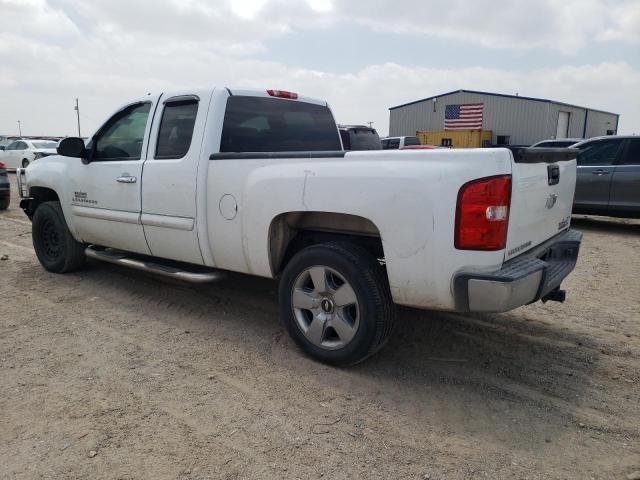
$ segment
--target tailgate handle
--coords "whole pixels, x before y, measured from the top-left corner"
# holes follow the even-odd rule
[[[547,167],[548,171],[548,185],[555,185],[559,183],[560,175],[560,170],[558,165],[550,165]]]
[[[602,175],[609,174],[609,172],[608,170],[598,169],[599,170],[594,170],[592,173],[595,175]]]

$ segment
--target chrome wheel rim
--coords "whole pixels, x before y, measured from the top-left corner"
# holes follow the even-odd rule
[[[351,342],[355,336],[359,327],[360,309],[357,297],[354,290],[344,276],[330,267],[317,265],[308,268],[301,272],[295,280],[291,294],[292,302],[292,308],[297,325],[308,341],[318,347],[328,350],[335,350],[343,348]]]

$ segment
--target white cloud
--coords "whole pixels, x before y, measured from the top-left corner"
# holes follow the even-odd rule
[[[640,29],[640,5],[637,0],[496,0],[488,2],[461,0],[395,0],[391,2],[372,2],[368,0],[350,0],[337,3],[335,14],[382,32],[407,33],[426,35],[490,48],[528,50],[541,47],[565,53],[574,53],[585,46],[594,38],[601,40],[615,39],[633,44],[639,43]]]
[[[72,134],[75,129],[73,98],[80,97],[84,134],[96,127],[120,103],[133,96],[164,89],[213,84],[284,88],[328,99],[339,121],[350,124],[371,121],[384,133],[388,130],[388,106],[459,88],[468,88],[551,98],[622,113],[621,131],[640,131],[640,104],[636,97],[640,87],[640,72],[624,61],[543,69],[464,66],[457,68],[427,68],[389,63],[373,65],[342,74],[307,69],[257,59],[257,54],[269,58],[264,43],[295,28],[316,29],[319,36],[325,34],[321,28],[338,21],[341,28],[349,28],[346,18],[381,29],[421,29],[427,34],[440,27],[445,37],[455,30],[468,31],[474,18],[482,20],[477,30],[485,42],[520,42],[526,49],[529,42],[550,43],[557,33],[557,42],[565,42],[570,33],[561,32],[562,23],[570,14],[587,26],[576,34],[572,49],[587,41],[585,36],[603,22],[608,26],[601,31],[602,41],[637,41],[637,7],[615,21],[593,20],[568,0],[568,7],[557,7],[555,21],[547,1],[536,7],[510,7],[500,2],[485,4],[484,10],[469,3],[466,12],[457,0],[444,3],[401,0],[393,2],[329,1],[261,0],[246,3],[252,15],[234,13],[231,0],[213,6],[204,0],[157,0],[153,8],[136,0],[56,0],[51,2],[0,0],[4,23],[0,35],[0,88],[4,97],[0,114],[0,133],[13,133],[20,118],[27,134]],[[582,10],[603,11],[602,16],[609,18],[610,4],[586,0]],[[518,16],[523,17],[514,25],[508,23]],[[518,28],[521,40],[513,40]]]

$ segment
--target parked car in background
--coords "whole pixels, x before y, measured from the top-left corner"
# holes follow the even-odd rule
[[[10,201],[10,183],[8,179],[7,172],[4,162],[0,162],[0,210],[5,210],[9,207]]]
[[[640,218],[640,137],[630,136],[606,136],[586,140],[573,146],[579,150],[577,161],[577,180],[573,212],[578,213],[628,218]]]
[[[0,135],[0,150],[4,150],[7,146],[13,142],[13,141],[21,139],[20,137],[10,136]]]
[[[20,167],[25,168],[31,163],[36,160],[51,155],[57,154],[56,148],[59,142],[48,140],[42,140],[20,139],[14,141],[7,146],[3,152],[0,152],[0,159],[5,163],[6,168],[13,169]]]
[[[560,139],[551,139],[540,141],[530,146],[536,148],[558,148],[569,147],[579,142],[581,142],[584,140],[581,138],[564,138]]]
[[[356,125],[340,125],[339,130],[344,150],[378,150],[382,149],[380,138],[376,130],[368,126]]]
[[[402,147],[409,146],[420,145],[418,138],[414,136],[399,136],[397,137],[386,137],[381,140],[382,144],[382,149],[398,149]]]

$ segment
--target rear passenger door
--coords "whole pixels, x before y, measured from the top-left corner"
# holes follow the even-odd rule
[[[580,151],[577,160],[577,180],[574,201],[574,211],[596,214],[606,215],[608,207],[611,188],[611,183],[616,163],[625,141],[621,139],[603,139],[585,143],[579,147]]]
[[[629,216],[640,216],[640,138],[635,139],[628,139],[623,152],[613,174],[611,185],[611,190],[609,208],[609,213],[614,215]]]
[[[148,159],[144,166],[142,188],[142,212],[141,219],[149,248],[154,256],[197,264],[203,264],[196,228],[196,182],[203,136],[211,94],[207,93],[205,97],[186,92],[161,98],[151,132]]]

